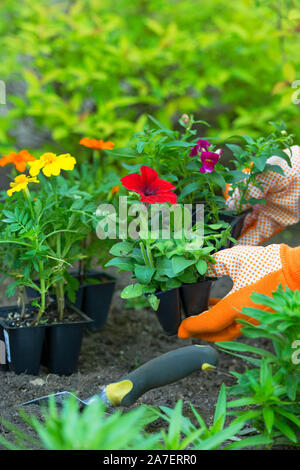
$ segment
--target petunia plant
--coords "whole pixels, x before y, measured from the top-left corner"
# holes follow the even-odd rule
[[[80,243],[96,226],[95,206],[89,193],[84,192],[61,175],[62,171],[72,171],[76,163],[75,158],[68,154],[60,155],[45,153],[40,158],[27,162],[30,167],[28,176],[24,174],[18,175],[10,185],[10,189],[3,193],[1,208],[1,218],[0,241],[2,263],[1,270],[3,274],[2,280],[8,277],[14,280],[8,287],[7,295],[12,296],[18,290],[24,311],[24,289],[29,287],[38,292],[39,296],[35,302],[36,312],[33,323],[37,325],[41,321],[47,310],[49,303],[49,294],[55,293],[57,308],[57,319],[62,321],[65,313],[65,290],[70,289],[68,269],[83,256]]]
[[[127,285],[121,293],[122,298],[131,299],[146,296],[148,301],[155,311],[159,305],[159,300],[156,294],[163,291],[179,287],[183,284],[197,282],[205,277],[208,262],[213,262],[212,253],[225,245],[230,235],[230,226],[223,221],[218,225],[204,223],[203,231],[200,235],[200,244],[192,245],[197,239],[197,229],[201,221],[193,225],[192,220],[192,214],[188,212],[187,232],[185,226],[177,225],[178,219],[182,220],[186,208],[181,204],[177,204],[176,187],[171,183],[159,177],[157,173],[152,167],[142,166],[139,173],[133,173],[122,178],[121,183],[130,192],[131,200],[130,204],[139,201],[140,212],[138,228],[134,236],[118,241],[111,247],[110,254],[114,256],[105,266],[115,266],[121,271],[126,271],[131,273],[135,283]],[[164,209],[168,212],[167,227],[161,222],[159,214]],[[132,218],[127,221],[129,227],[133,222]],[[153,224],[158,230],[153,232]],[[119,218],[119,223],[123,222]]]
[[[127,170],[132,171],[138,170],[141,165],[146,165],[152,168],[168,181],[176,184],[177,190],[182,187],[181,181],[191,175],[187,166],[190,161],[190,153],[196,142],[196,138],[197,130],[192,127],[196,125],[209,125],[204,121],[195,121],[192,116],[183,116],[180,120],[181,127],[183,131],[169,129],[151,116],[149,116],[150,123],[144,127],[143,131],[134,134],[126,147],[113,150],[111,154],[117,156],[123,160],[122,166]],[[132,165],[132,159],[136,159],[136,163]]]
[[[185,114],[178,120],[182,130],[171,130],[163,125],[151,116],[149,118],[155,126],[146,126],[143,131],[134,135],[127,148],[119,149],[112,152],[124,158],[135,158],[143,164],[151,167],[170,182],[176,184],[176,194],[180,203],[204,203],[208,222],[213,223],[219,222],[219,210],[225,210],[225,200],[221,192],[226,190],[226,184],[232,180],[229,169],[219,162],[223,151],[205,139],[197,138],[197,126],[209,125],[204,121],[195,121],[193,117]],[[133,165],[123,162],[125,168],[134,170],[141,168],[141,163]]]
[[[249,198],[248,193],[249,184],[258,185],[257,177],[262,173],[269,170],[283,172],[278,166],[268,164],[267,160],[272,156],[277,155],[289,162],[289,155],[283,150],[289,148],[293,136],[288,134],[283,123],[271,123],[276,129],[265,137],[261,137],[256,140],[248,136],[230,136],[225,142],[217,138],[197,138],[198,126],[209,125],[203,121],[195,121],[193,117],[183,114],[179,121],[182,130],[172,130],[166,127],[151,116],[149,118],[154,126],[147,125],[143,131],[135,134],[126,148],[113,150],[112,154],[123,158],[123,167],[131,171],[137,171],[143,165],[148,165],[170,182],[176,185],[176,193],[180,203],[204,203],[208,223],[218,223],[224,213],[239,214],[248,206],[264,202]],[[233,194],[237,189],[240,193],[239,206],[233,209],[226,204],[225,195],[230,183],[229,195]],[[228,157],[225,153],[225,144],[232,153],[233,157],[229,167]],[[237,142],[242,141],[241,146],[231,142]],[[137,163],[130,164],[133,158]]]
[[[283,174],[283,170],[281,166],[270,164],[267,160],[273,156],[277,156],[283,159],[290,165],[290,161],[289,154],[291,154],[290,146],[293,144],[293,134],[288,134],[285,123],[284,122],[278,123],[270,122],[274,129],[267,137],[261,137],[254,139],[249,136],[242,136],[243,145],[231,144],[226,145],[232,153],[234,157],[232,161],[235,168],[231,173],[233,179],[228,195],[232,197],[232,202],[237,201],[233,205],[236,213],[239,213],[255,204],[264,202],[263,200],[259,200],[250,196],[249,187],[252,186],[260,189],[260,185],[258,176],[267,171],[272,171]]]

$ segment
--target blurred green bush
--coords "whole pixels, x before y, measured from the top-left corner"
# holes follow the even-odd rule
[[[298,93],[291,85],[300,75],[296,73],[300,68],[300,0],[240,0],[236,2],[217,0],[206,2],[199,0],[84,0],[61,1],[57,0],[1,0],[0,21],[0,79],[7,83],[9,110],[1,117],[0,136],[0,152],[14,145],[13,131],[24,118],[33,120],[35,132],[49,132],[50,139],[47,143],[47,150],[72,152],[76,156],[84,155],[86,151],[77,144],[82,136],[113,139],[118,145],[123,145],[131,134],[143,128],[148,112],[167,125],[175,124],[180,114],[192,112],[196,119],[206,119],[212,126],[206,133],[224,138],[235,133],[256,136],[265,130],[268,121],[283,119],[290,130],[300,137],[299,120],[299,106],[291,101]],[[14,84],[26,81],[26,94],[16,93]]]

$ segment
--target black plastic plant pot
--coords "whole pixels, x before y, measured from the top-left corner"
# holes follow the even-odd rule
[[[43,353],[43,364],[47,366],[49,370],[49,372],[60,375],[69,375],[73,373],[77,370],[78,362],[81,346],[84,328],[90,324],[92,320],[79,310],[73,305],[69,305],[69,308],[76,312],[79,318],[79,320],[75,322],[64,322],[47,325]]]
[[[181,306],[179,290],[178,288],[172,289],[155,293],[155,294],[160,300],[159,306],[156,312],[157,317],[163,329],[168,336],[177,335],[178,329],[181,322]]]
[[[78,296],[82,295],[81,307],[78,306],[85,314],[93,320],[88,326],[89,329],[94,330],[101,330],[106,323],[116,283],[116,279],[112,276],[101,272],[92,271],[87,273],[86,279],[97,279],[97,283],[91,283],[84,281],[79,290],[82,290],[82,293],[79,292]]]
[[[226,214],[224,214],[220,215],[221,220],[223,220],[231,225],[232,229],[231,230],[231,236],[236,239],[238,239],[242,232],[243,227],[246,216],[248,215],[250,211],[248,210],[238,215]],[[230,248],[235,245],[233,242],[229,241],[226,247],[224,248]]]
[[[89,329],[94,330],[101,330],[106,323],[116,283],[116,278],[106,273],[95,271],[89,271],[85,277],[87,279],[80,282],[80,286],[76,292],[75,307],[90,317],[94,321],[89,325]],[[39,298],[39,293],[35,290],[31,288],[26,288],[26,293],[29,299],[33,300],[34,299]],[[71,275],[79,280],[79,274],[72,272]],[[98,280],[98,282],[88,282],[88,279]],[[66,294],[66,301],[70,302],[70,299],[68,299]]]
[[[18,312],[20,307],[14,306],[10,307],[2,307],[0,310],[0,317],[4,319],[0,321],[2,333],[0,335],[4,339],[6,359],[7,359],[6,369],[14,372],[17,374],[26,373],[32,375],[38,375],[39,371],[46,327],[38,325],[34,326],[16,327],[8,325],[5,320],[10,312]]]
[[[183,311],[186,317],[199,314],[208,309],[211,288],[214,279],[205,279],[207,280],[202,280],[196,283],[184,284],[179,288],[181,300]]]
[[[4,329],[1,323],[0,324],[0,371],[7,371],[8,369],[8,363],[6,349],[5,338],[4,333]],[[0,318],[4,320],[7,317],[8,311],[6,313],[6,307],[2,307],[1,309],[0,307]],[[12,308],[8,309],[11,310],[11,309]]]

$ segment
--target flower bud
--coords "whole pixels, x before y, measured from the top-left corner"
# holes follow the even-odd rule
[[[188,125],[190,121],[190,119],[188,115],[187,114],[183,114],[181,117],[181,119],[184,125],[187,126],[188,126]]]

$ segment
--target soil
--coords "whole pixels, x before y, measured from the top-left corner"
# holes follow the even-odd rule
[[[0,320],[9,327],[19,328],[30,326],[37,324],[36,320],[38,312],[38,308],[33,308],[33,309],[26,307],[23,316],[21,313],[14,311],[9,312],[5,318],[0,316]],[[40,320],[39,324],[48,324],[46,325],[56,324],[60,322],[57,307],[55,303],[49,305],[46,309],[41,321]],[[82,321],[82,318],[78,312],[74,310],[67,306],[64,310],[64,315],[63,322],[75,322]]]
[[[0,372],[0,416],[34,437],[34,431],[19,417],[18,410],[21,403],[43,395],[67,390],[75,393],[80,398],[84,399],[98,393],[104,385],[119,380],[135,368],[149,360],[173,349],[192,344],[206,344],[200,340],[182,340],[174,336],[166,336],[162,330],[154,312],[149,309],[135,310],[131,308],[125,308],[125,301],[120,299],[120,292],[128,279],[127,275],[119,274],[113,269],[108,272],[119,277],[107,323],[102,331],[95,332],[85,331],[79,362],[78,371],[70,376],[60,376],[48,373],[47,369],[42,366],[38,377],[24,374],[17,375],[11,372]],[[142,396],[134,406],[144,403],[149,405],[174,407],[180,397],[184,404],[184,415],[190,415],[190,401],[208,424],[212,423],[215,405],[221,384],[231,385],[236,382],[230,371],[243,372],[245,365],[242,360],[221,352],[220,352],[218,369],[208,371],[197,372],[175,383],[148,392]],[[294,229],[272,239],[272,243],[285,242],[292,246],[300,244],[300,228],[298,224]],[[230,290],[232,283],[227,277],[213,283],[211,297],[222,297]],[[237,341],[248,342],[255,346],[268,347],[267,342],[242,338]],[[0,431],[5,438],[12,440],[14,435],[0,423]],[[31,405],[26,407],[26,412],[41,416],[38,406]],[[13,304],[16,299],[8,299],[3,296],[1,304]]]

